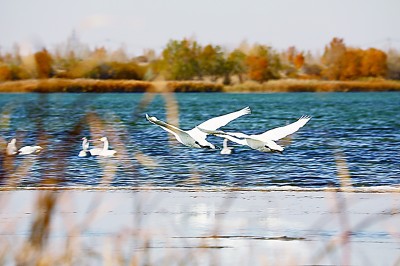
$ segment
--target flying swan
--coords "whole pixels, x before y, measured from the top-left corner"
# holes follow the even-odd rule
[[[206,140],[208,133],[198,129],[200,128],[209,131],[214,131],[223,126],[224,126],[233,120],[241,116],[251,113],[250,107],[246,107],[241,110],[224,115],[212,118],[202,123],[190,130],[183,130],[177,127],[162,121],[153,116],[151,117],[146,114],[146,119],[150,122],[159,126],[163,129],[170,133],[172,133],[179,142],[184,145],[193,148],[204,148],[215,149],[215,146]]]
[[[199,124],[198,129],[208,134],[212,134],[217,136],[222,137],[231,141],[239,144],[248,146],[253,149],[263,152],[281,152],[285,149],[274,141],[279,140],[283,138],[296,132],[308,122],[312,118],[309,116],[303,116],[297,121],[285,126],[269,130],[261,134],[252,135],[248,135],[240,132],[234,132],[214,131],[203,128]]]

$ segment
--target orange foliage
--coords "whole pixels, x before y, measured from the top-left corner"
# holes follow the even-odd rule
[[[35,53],[34,56],[36,62],[36,66],[38,77],[39,78],[48,78],[51,76],[52,68],[52,58],[51,56],[46,49],[42,49],[44,50]]]
[[[362,76],[375,77],[382,77],[386,76],[387,70],[387,56],[385,52],[378,50],[374,48],[367,49],[369,50],[364,51],[364,55],[361,62],[361,72]]]
[[[246,63],[248,67],[248,74],[250,79],[261,82],[265,81],[265,74],[264,76],[265,71],[268,67],[268,63],[267,58],[260,56],[255,55],[251,55],[247,57],[246,62]]]
[[[293,59],[293,62],[294,66],[298,69],[302,68],[302,65],[303,67],[305,61],[305,57],[304,57],[303,53],[301,53],[297,54]]]

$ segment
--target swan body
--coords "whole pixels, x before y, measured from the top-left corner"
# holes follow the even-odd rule
[[[200,130],[208,134],[212,134],[217,136],[222,137],[236,143],[243,145],[248,146],[253,149],[263,152],[283,152],[284,148],[276,143],[275,141],[279,140],[298,131],[302,127],[312,118],[308,116],[303,116],[295,122],[285,126],[269,130],[261,134],[252,135],[248,135],[240,132],[234,132],[214,131],[206,130],[202,128],[198,127]]]
[[[190,130],[183,130],[175,126],[162,121],[153,116],[151,117],[146,114],[146,119],[150,122],[159,126],[163,129],[170,133],[172,133],[179,142],[184,145],[193,148],[204,148],[215,149],[214,145],[206,140],[208,133],[199,129],[199,128],[204,129],[210,131],[214,131],[223,126],[224,126],[233,120],[241,116],[251,113],[250,107],[246,107],[241,110],[224,115],[212,118],[202,123]]]
[[[6,151],[6,155],[10,156],[15,155],[18,153],[16,146],[16,140],[14,137],[7,145]]]
[[[104,146],[103,147],[103,148],[99,154],[97,155],[101,156],[106,157],[111,157],[115,155],[116,151],[115,150],[111,150],[107,149],[109,148],[109,143],[107,137],[103,137],[98,140],[101,141],[102,141]]]
[[[43,148],[40,146],[25,146],[17,150],[16,144],[16,140],[14,137],[7,145],[6,151],[6,155],[12,156],[13,155],[26,155],[35,153],[39,153]]]
[[[223,147],[220,153],[221,154],[231,154],[233,150],[233,148],[232,147],[228,147],[228,139],[226,138],[224,138],[223,143]]]
[[[43,148],[40,146],[25,146],[21,148],[17,151],[19,151],[19,155],[26,155],[35,153],[39,153]]]

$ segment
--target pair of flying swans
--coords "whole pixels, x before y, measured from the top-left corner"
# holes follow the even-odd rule
[[[303,116],[295,122],[282,127],[275,128],[267,131],[263,133],[259,134],[248,135],[240,132],[234,132],[214,131],[198,127],[202,131],[207,134],[210,134],[224,138],[241,145],[248,146],[253,149],[263,152],[283,152],[284,148],[275,142],[279,140],[296,132],[308,122],[312,118],[309,116]]]
[[[10,156],[17,155],[26,155],[38,153],[43,149],[41,146],[26,146],[22,147],[18,150],[16,146],[16,139],[14,138],[7,144],[6,153],[6,154]]]
[[[97,148],[89,149],[89,142],[92,142],[92,140],[88,140],[85,136],[82,139],[82,149],[77,156],[82,157],[98,156],[109,157],[114,156],[116,152],[115,150],[109,150],[109,143],[107,137],[103,137],[97,140],[104,142],[103,143],[103,148]]]
[[[263,152],[267,152],[276,151],[281,152],[285,149],[274,141],[279,140],[298,131],[302,127],[312,118],[308,116],[303,116],[297,121],[288,125],[269,130],[261,134],[253,135],[249,135],[239,132],[231,132],[217,131],[219,128],[224,126],[233,120],[247,114],[251,113],[250,107],[246,107],[238,111],[224,115],[212,118],[202,123],[190,130],[186,131],[160,120],[155,117],[151,117],[146,113],[146,117],[148,121],[159,126],[168,132],[172,133],[179,142],[186,146],[194,148],[204,148],[215,149],[215,146],[206,140],[207,135],[212,134],[242,145],[248,146],[253,149]],[[227,148],[227,140],[224,144],[223,154],[230,154],[232,150]]]

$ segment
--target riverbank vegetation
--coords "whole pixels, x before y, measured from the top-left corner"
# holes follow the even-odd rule
[[[111,52],[103,47],[92,49],[81,43],[76,36],[72,36],[65,44],[58,46],[51,51],[43,47],[36,52],[22,54],[19,47],[15,46],[13,52],[0,53],[0,92],[135,92],[154,91],[197,92],[201,91],[214,92],[225,91],[229,92],[262,91],[268,92],[309,91],[386,91],[400,90],[400,54],[395,48],[384,51],[374,48],[363,49],[347,46],[342,38],[334,38],[324,47],[324,52],[320,55],[307,51],[300,51],[293,46],[281,52],[267,45],[243,43],[233,50],[229,50],[218,45],[202,45],[193,39],[170,40],[159,55],[153,50],[147,50],[140,56],[130,57],[123,48]]]

